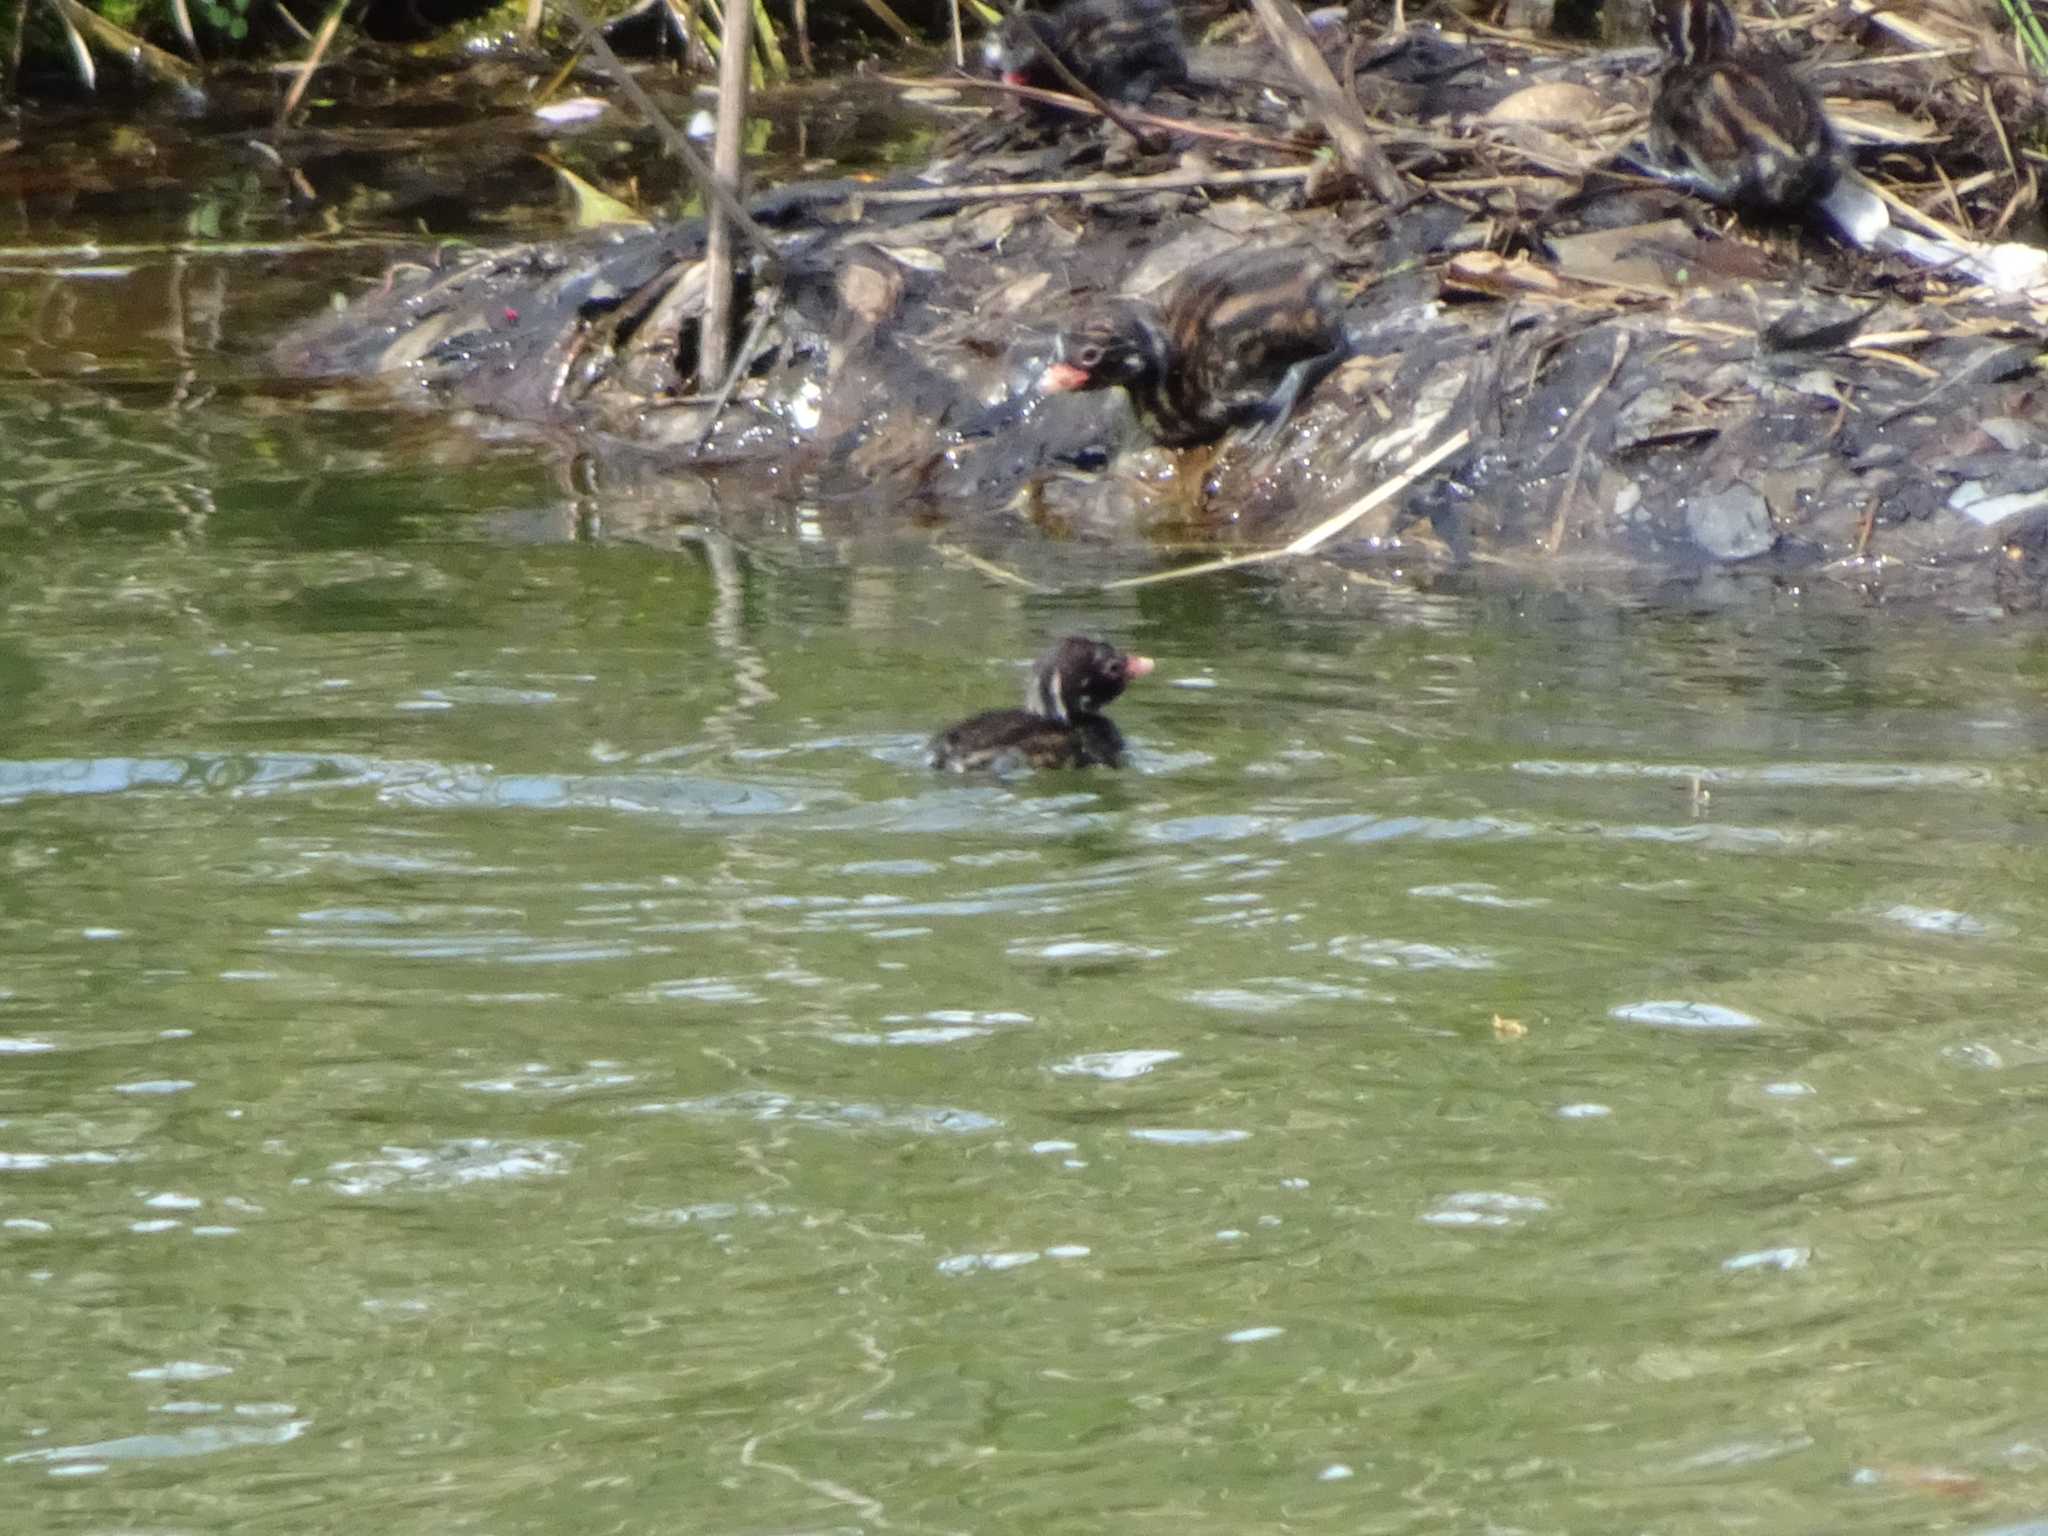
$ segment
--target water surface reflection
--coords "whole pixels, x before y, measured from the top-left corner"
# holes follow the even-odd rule
[[[1392,1528],[2020,1530],[2048,1504],[2048,1439],[2031,1359],[2040,1089],[2040,638],[2024,630],[1780,597],[1727,606],[1572,592],[1304,596],[1273,574],[1110,595],[1030,596],[943,561],[922,533],[712,539],[695,523],[611,547],[533,537],[580,521],[550,469],[514,444],[440,461],[364,446],[365,416],[211,403],[57,421],[14,389],[0,420],[40,445],[1,467],[0,848],[0,1243],[14,1315],[9,1504],[39,1529],[270,1523],[438,1532],[457,1517],[505,1529],[807,1529]],[[1129,772],[978,782],[926,775],[917,748],[932,726],[1007,696],[1048,633],[1111,632],[1163,662],[1117,711],[1135,749]],[[1033,573],[1079,585],[1097,552],[1040,545]]]

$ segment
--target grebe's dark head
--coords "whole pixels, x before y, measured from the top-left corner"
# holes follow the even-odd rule
[[[1129,681],[1149,675],[1155,664],[1151,658],[1124,653],[1113,645],[1080,636],[1066,636],[1036,662],[1027,696],[1027,707],[1035,714],[1062,722],[1098,713],[1122,693]]]
[[[1725,58],[1733,53],[1739,36],[1736,17],[1727,0],[1656,0],[1654,19],[1655,32],[1675,63],[1702,64]]]
[[[1101,306],[1060,337],[1055,358],[1042,375],[1038,386],[1045,393],[1135,386],[1157,375],[1163,365],[1164,340],[1149,306],[1127,300]]]

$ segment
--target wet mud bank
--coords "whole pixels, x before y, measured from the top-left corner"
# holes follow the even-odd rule
[[[755,271],[738,387],[723,401],[692,393],[704,270],[702,225],[615,229],[498,252],[432,252],[366,279],[368,291],[282,340],[275,356],[294,373],[375,376],[443,408],[482,411],[563,435],[583,483],[597,489],[662,484],[720,515],[757,516],[763,499],[833,521],[937,524],[967,550],[1036,537],[1101,541],[1162,563],[1274,548],[1323,523],[1316,560],[1420,576],[1487,571],[1753,572],[1982,612],[2039,608],[2048,550],[2048,426],[2040,288],[2002,291],[1954,272],[1857,250],[1797,223],[1758,228],[1677,189],[1612,171],[1643,134],[1657,61],[1647,49],[1559,52],[1417,29],[1351,60],[1352,81],[1403,180],[1398,201],[1376,198],[1315,143],[1314,124],[1254,52],[1221,69],[1230,80],[1150,103],[1170,124],[1135,140],[1119,127],[1001,112],[969,121],[926,167],[889,180],[786,184],[751,200],[777,257]],[[1062,324],[1105,296],[1158,294],[1195,263],[1229,250],[1279,246],[1327,264],[1338,280],[1350,352],[1271,439],[1167,451],[1145,441],[1121,393],[1044,394]],[[1999,199],[1982,171],[1997,154],[1959,115],[1946,132],[1925,62],[1859,69],[1844,35],[1828,106],[1854,143],[1858,111],[1910,94],[1931,126],[1915,148],[1861,149],[1859,158],[1976,178],[1980,201],[1956,206],[1989,227]]]

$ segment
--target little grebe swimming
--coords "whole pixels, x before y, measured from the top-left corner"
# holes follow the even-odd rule
[[[1104,98],[1135,106],[1143,104],[1157,88],[1186,80],[1187,66],[1180,22],[1172,0],[1072,0],[1049,14],[1019,10],[988,33],[983,42],[983,67],[1006,82],[1062,92],[1070,88],[1045,58],[1055,54],[1075,76]]]
[[[1125,653],[1104,642],[1069,635],[1036,661],[1024,708],[989,710],[953,725],[935,737],[928,748],[929,765],[958,772],[986,769],[1122,766],[1124,741],[1116,726],[1099,711],[1121,694],[1128,682],[1153,671],[1152,659]]]
[[[1039,381],[1043,393],[1124,387],[1149,435],[1164,446],[1179,448],[1213,441],[1234,427],[1258,423],[1258,436],[1279,430],[1305,395],[1350,352],[1334,278],[1320,260],[1299,248],[1283,247],[1228,253],[1198,264],[1177,279],[1160,304],[1139,300],[1112,301],[1060,338],[1056,359]]]
[[[1651,150],[1683,186],[1711,200],[1744,212],[1781,215],[1802,213],[1832,190],[1841,170],[1841,146],[1817,93],[1776,57],[1737,51],[1738,23],[1726,0],[1655,0],[1655,26],[1672,62],[1660,80],[1650,115]]]

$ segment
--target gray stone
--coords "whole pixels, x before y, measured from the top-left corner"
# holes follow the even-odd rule
[[[1748,484],[1738,483],[1690,499],[1686,509],[1686,529],[1694,541],[1708,554],[1719,560],[1737,561],[1765,554],[1777,541],[1768,508],[1761,494]]]

